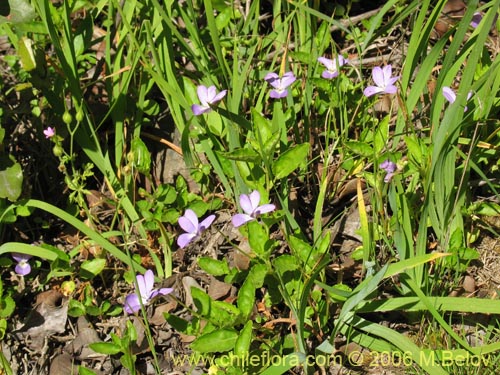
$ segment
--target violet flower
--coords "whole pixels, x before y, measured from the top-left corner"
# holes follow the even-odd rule
[[[211,86],[207,88],[206,86],[201,85],[197,87],[197,94],[200,101],[201,105],[197,104],[193,104],[191,108],[195,116],[200,115],[211,111],[211,106],[216,104],[226,96],[227,90],[224,90],[218,93],[215,86]]]
[[[387,65],[384,67],[374,67],[372,71],[372,77],[374,82],[376,86],[369,86],[365,88],[363,92],[366,97],[369,97],[375,94],[382,93],[389,94],[393,94],[397,92],[397,88],[394,84],[399,78],[399,76],[391,77],[392,73],[392,65]]]
[[[473,15],[472,19],[470,23],[470,26],[474,28],[477,28],[482,19],[482,14],[479,12],[475,12]]]
[[[194,211],[190,209],[186,209],[185,214],[178,219],[178,222],[181,227],[186,233],[180,235],[177,240],[177,243],[180,248],[187,246],[190,242],[199,237],[203,231],[209,227],[215,219],[215,215],[211,215],[206,218],[199,224],[198,218]]]
[[[386,160],[380,164],[380,168],[386,172],[386,174],[383,181],[387,183],[390,182],[397,168],[397,164],[393,162],[387,159],[388,160]]]
[[[269,83],[274,89],[270,93],[270,97],[276,99],[282,98],[287,96],[288,92],[287,88],[297,79],[291,71],[286,73],[280,78],[277,73],[272,72],[268,73],[263,79]]]
[[[254,190],[253,192],[248,195],[244,194],[240,195],[240,205],[245,213],[243,214],[237,214],[233,216],[232,221],[234,227],[238,227],[248,222],[256,219],[260,215],[266,213],[272,212],[276,208],[274,204],[264,204],[259,206],[260,200],[260,194],[258,190]]]
[[[162,295],[166,295],[172,292],[174,290],[170,288],[153,289],[154,283],[154,275],[152,270],[147,270],[144,276],[140,274],[136,276],[137,285],[139,288],[139,293],[132,293],[126,297],[124,305],[124,309],[127,314],[131,314],[135,313],[139,311],[141,307],[141,300],[143,305],[148,304],[150,300],[157,296]]]
[[[12,255],[13,259],[17,262],[15,269],[16,274],[23,276],[24,276],[28,275],[31,271],[31,267],[28,261],[31,257],[30,255],[18,253],[13,253]]]
[[[456,94],[452,88],[445,86],[442,89],[442,91],[443,95],[450,104],[454,103],[456,100]],[[469,91],[467,96],[467,100],[468,100],[472,97],[473,93],[472,91]],[[464,108],[464,112],[467,111],[468,107],[466,105]]]
[[[338,73],[339,68],[348,63],[348,60],[343,57],[344,56],[339,55],[334,59],[329,59],[324,57],[320,57],[316,60],[324,65],[327,69],[322,72],[322,77],[326,79],[332,79],[338,76],[339,72]]]
[[[43,133],[47,139],[53,137],[55,134],[55,129],[56,128],[48,127],[47,128],[43,130]]]

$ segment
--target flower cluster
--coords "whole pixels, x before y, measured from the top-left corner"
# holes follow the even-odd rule
[[[154,298],[158,296],[163,296],[169,294],[174,290],[171,288],[166,288],[154,289],[154,274],[152,270],[147,270],[145,274],[143,275],[138,274],[136,277],[136,282],[138,289],[138,293],[134,293],[130,294],[126,297],[124,305],[124,309],[127,314],[131,314],[136,313],[142,308],[140,307],[146,305]]]
[[[397,167],[396,163],[393,162],[389,160],[386,160],[380,164],[380,168],[386,172],[386,174],[383,181],[387,183],[390,182],[396,171]]]

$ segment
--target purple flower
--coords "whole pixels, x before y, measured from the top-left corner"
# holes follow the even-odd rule
[[[347,63],[348,63],[348,60],[343,57],[344,56],[339,55],[334,59],[330,59],[323,57],[319,57],[317,60],[327,68],[327,69],[323,71],[322,76],[323,78],[328,79],[332,79],[338,76],[338,69]]]
[[[444,86],[442,89],[442,91],[443,95],[450,104],[454,103],[456,100],[456,94],[450,87]],[[473,93],[472,91],[469,91],[467,96],[467,100],[468,100],[472,97]],[[468,107],[466,105],[464,108],[464,112],[467,111]]]
[[[374,67],[372,71],[372,77],[374,82],[376,86],[369,86],[365,88],[363,93],[367,98],[375,94],[380,93],[393,94],[397,92],[397,88],[394,84],[399,78],[399,76],[391,77],[392,73],[392,65],[387,65],[384,67]]]
[[[475,12],[477,13],[474,13],[471,21],[470,24],[473,28],[477,28],[482,19],[482,16],[480,12]]]
[[[291,85],[296,79],[293,72],[287,72],[280,78],[275,72],[269,72],[263,79],[268,82],[274,89],[270,91],[270,97],[276,99],[282,98],[287,96],[288,92],[287,87]]]
[[[31,271],[31,267],[28,261],[31,257],[30,255],[18,253],[13,253],[12,255],[13,259],[17,262],[15,269],[16,274],[23,276],[24,276],[28,275]]]
[[[185,214],[178,219],[178,222],[181,227],[186,233],[180,235],[177,240],[177,243],[180,248],[187,246],[190,242],[199,237],[203,231],[209,227],[215,219],[215,215],[211,215],[206,218],[199,224],[198,218],[194,212],[190,209],[186,209]]]
[[[245,213],[243,214],[237,214],[233,216],[232,221],[234,227],[238,227],[248,222],[256,219],[256,217],[262,214],[272,212],[276,208],[274,204],[265,204],[259,206],[260,200],[260,194],[258,190],[254,190],[253,192],[248,195],[244,194],[240,195],[240,205]]]
[[[124,307],[125,313],[130,314],[135,313],[139,311],[141,307],[141,302],[142,300],[142,305],[146,305],[150,300],[159,295],[166,295],[172,292],[174,290],[170,288],[153,289],[154,283],[154,275],[152,270],[147,270],[144,275],[137,275],[136,278],[137,285],[139,288],[139,293],[133,293],[127,296],[125,300]]]
[[[386,160],[380,164],[380,168],[384,170],[386,173],[384,180],[384,182],[389,183],[392,178],[397,168],[397,167],[396,163],[393,162],[387,159],[388,160]]]
[[[49,127],[48,127],[42,131],[47,139],[53,137],[55,134],[55,128]]]
[[[195,116],[196,115],[200,115],[207,112],[211,112],[211,106],[216,104],[226,96],[227,90],[224,90],[218,93],[215,86],[211,86],[207,88],[206,86],[201,85],[197,87],[197,94],[200,101],[201,105],[197,104],[193,104],[191,108]]]

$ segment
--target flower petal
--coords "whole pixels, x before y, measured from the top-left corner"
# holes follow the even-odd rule
[[[251,212],[253,213],[256,210],[260,203],[261,196],[259,191],[257,190],[255,190],[251,192],[249,196],[249,199],[251,203],[252,208]]]
[[[328,70],[336,70],[336,68],[335,61],[324,57],[320,57],[316,60],[325,66]]]
[[[180,248],[183,248],[189,244],[193,239],[197,237],[197,233],[184,233],[179,236],[177,240],[177,243]]]
[[[397,167],[396,163],[393,162],[388,159],[386,160],[380,164],[380,168],[387,172],[388,173],[395,172],[395,171]]]
[[[178,223],[183,230],[188,233],[197,233],[198,229],[198,218],[194,212],[190,209],[186,209],[184,216],[182,216],[178,219]]]
[[[31,272],[31,268],[30,264],[25,261],[23,261],[16,265],[15,270],[16,274],[23,276],[29,275],[28,274]]]
[[[196,104],[193,104],[191,107],[192,110],[194,115],[197,116],[207,112],[210,112],[211,110],[212,109],[208,106],[204,106]]]
[[[288,95],[288,91],[286,89],[281,91],[275,90],[271,90],[270,95],[270,97],[274,99],[278,99],[286,97]]]
[[[332,79],[338,76],[338,71],[332,72],[328,70],[324,70],[322,74],[322,77],[326,79]]]
[[[221,92],[214,96],[214,97],[210,103],[212,104],[216,104],[218,102],[226,96],[227,90],[222,90]]]
[[[279,79],[279,75],[273,72],[269,72],[263,79],[269,83],[270,83],[278,79]]]
[[[369,97],[378,93],[380,93],[384,91],[384,89],[377,86],[369,86],[365,88],[363,92],[366,97]]]
[[[210,97],[209,96],[209,88],[203,85],[199,85],[197,88],[197,92],[198,98],[203,106],[208,106]]]
[[[217,93],[216,88],[213,84],[212,86],[208,87],[207,92],[207,104],[211,104],[213,101]]]
[[[289,86],[294,82],[295,82],[296,78],[293,73],[294,72],[286,72],[281,79],[281,86],[283,89]]]
[[[237,227],[241,226],[246,223],[255,219],[249,215],[245,214],[235,214],[232,218],[232,222],[233,226],[237,228]]]
[[[445,86],[442,88],[442,92],[445,98],[451,103],[455,102],[456,98],[456,94],[455,93],[450,87]]]
[[[139,311],[141,307],[140,300],[137,294],[134,293],[129,295],[125,298],[124,309],[127,314],[131,314],[135,313]]]
[[[21,262],[29,260],[31,257],[31,255],[20,253],[12,253],[12,258],[18,262]]]
[[[146,303],[150,294],[154,284],[154,275],[152,271],[148,270],[143,277],[143,275],[136,275],[137,285],[139,289],[138,291],[136,290],[142,299],[143,303]]]
[[[381,67],[376,66],[378,67],[374,67],[372,71],[372,76],[373,80],[378,87],[384,87],[385,85],[384,72]]]
[[[389,94],[395,94],[397,91],[397,86],[391,84],[391,85],[386,86],[383,91],[384,93]]]
[[[246,214],[251,215],[253,212],[254,208],[250,199],[249,195],[245,194],[241,194],[239,199],[240,205],[243,210]]]
[[[217,217],[214,215],[210,215],[201,222],[198,227],[198,232],[200,233],[208,228],[212,223],[215,219]]]
[[[255,214],[254,216],[263,214],[271,212],[275,210],[276,208],[277,207],[273,204],[265,204],[260,206],[255,210]]]
[[[150,299],[155,298],[155,297],[160,295],[163,296],[168,294],[172,292],[173,290],[173,288],[163,288],[159,289],[155,289],[151,292]]]

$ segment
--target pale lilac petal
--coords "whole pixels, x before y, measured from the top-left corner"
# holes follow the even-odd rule
[[[454,91],[449,87],[446,87],[446,86],[442,88],[442,91],[445,98],[451,103],[453,103],[456,99],[456,95]]]
[[[177,240],[177,244],[180,248],[184,248],[186,246],[194,239],[199,235],[196,233],[186,233],[179,235],[179,236]]]
[[[252,202],[249,196],[250,195],[242,194],[241,194],[239,199],[240,205],[243,210],[246,214],[251,215],[253,212],[255,208],[252,204]]]
[[[255,216],[271,212],[275,210],[276,208],[277,207],[273,204],[266,204],[259,206],[255,211]]]
[[[277,90],[271,90],[270,95],[270,97],[274,99],[278,99],[286,97],[288,95],[288,91],[285,89],[281,91]]]
[[[125,298],[124,309],[127,314],[131,314],[135,313],[139,311],[141,307],[140,300],[137,294],[134,293],[129,295]]]
[[[316,60],[319,62],[324,65],[327,69],[332,71],[336,69],[335,61],[334,60],[323,57],[320,57]]]
[[[144,303],[146,303],[149,295],[152,289],[153,289],[154,281],[154,274],[152,281],[150,278],[148,272],[145,273],[148,277],[141,275],[136,275],[137,285],[139,289],[138,292]],[[151,273],[152,275],[152,270]]]
[[[194,212],[190,209],[186,209],[186,210],[183,217],[182,215],[178,220],[178,222],[181,228],[185,231],[189,233],[196,233],[198,230],[198,218]]]
[[[212,109],[208,106],[206,106],[195,104],[194,103],[191,107],[193,114],[197,116],[207,112],[210,112],[211,110]]]
[[[387,82],[391,79],[392,73],[392,67],[391,65],[387,65],[382,68],[383,76],[383,80],[385,84],[386,86],[387,84]]]
[[[378,93],[380,93],[384,91],[385,90],[377,86],[369,86],[365,88],[363,92],[366,97],[369,97]]]
[[[400,77],[401,76],[394,76],[396,77],[389,78],[389,80],[387,82],[387,86],[393,85]]]
[[[12,258],[18,262],[21,262],[29,260],[31,257],[31,255],[20,253],[12,253]]]
[[[252,216],[245,214],[235,214],[232,218],[232,223],[234,227],[238,227],[250,221],[255,220]]]
[[[212,104],[216,104],[218,102],[226,96],[227,90],[222,90],[221,92],[214,96],[210,103]]]
[[[151,299],[155,298],[155,297],[160,295],[163,296],[168,294],[172,292],[173,290],[173,288],[162,288],[160,289],[154,289],[151,293],[149,297]]]
[[[269,72],[263,79],[269,83],[276,81],[279,77],[278,74],[277,74],[273,72]]]
[[[16,274],[23,276],[24,276],[28,275],[31,271],[31,267],[30,264],[25,261],[22,261],[16,265],[15,270]]]
[[[296,78],[292,72],[286,72],[281,79],[281,87],[284,88],[288,87],[289,86],[294,82],[295,82]]]
[[[209,88],[203,85],[199,85],[197,88],[197,94],[199,99],[201,103],[204,107],[208,106],[209,100],[210,99],[209,94]]]
[[[389,183],[394,175],[394,173],[387,173],[385,177],[384,176],[384,181],[385,183]]]
[[[324,70],[326,71],[323,71],[321,76],[326,79],[332,79],[338,76],[338,71],[332,72],[328,70]]]
[[[395,171],[397,167],[396,163],[393,162],[388,159],[386,160],[380,164],[380,168],[389,173],[395,172]]]
[[[211,104],[213,101],[217,93],[216,91],[216,87],[212,85],[213,86],[208,87],[207,92],[207,98],[206,102],[207,104]]]
[[[257,190],[255,190],[250,193],[249,198],[252,208],[251,212],[254,213],[255,209],[259,206],[261,197],[260,192]],[[245,211],[245,212],[249,213],[246,211]]]
[[[372,76],[373,80],[378,87],[384,87],[386,83],[384,78],[384,72],[381,67],[376,66],[378,67],[374,67],[372,71]]]
[[[388,85],[388,87],[387,85],[383,91],[385,93],[389,94],[393,94],[397,92],[397,87],[393,85]]]
[[[201,222],[198,227],[198,232],[200,233],[209,227],[215,219],[217,217],[214,215],[210,215]]]

